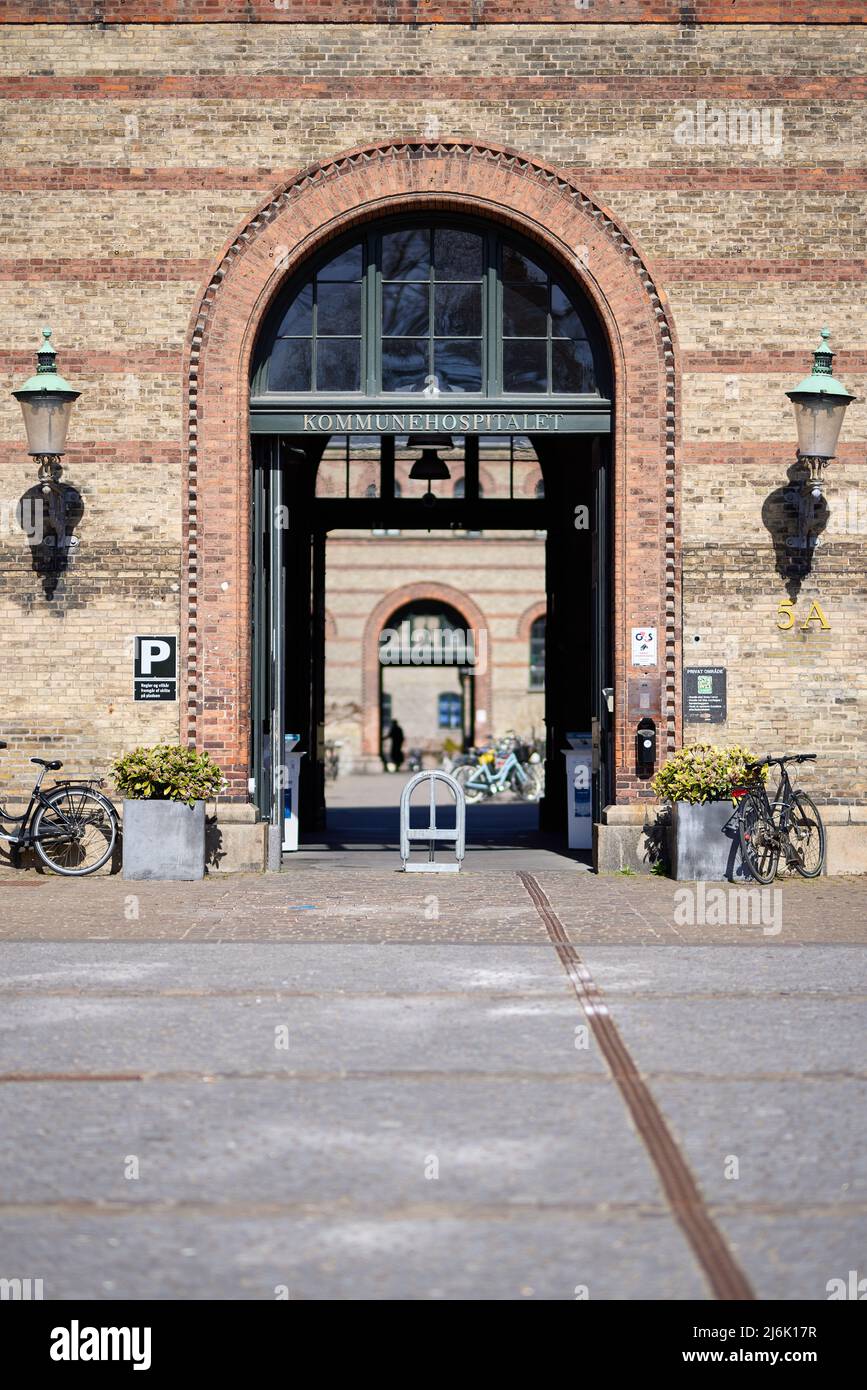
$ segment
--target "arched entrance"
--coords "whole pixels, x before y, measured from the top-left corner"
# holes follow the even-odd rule
[[[614,381],[609,421],[614,473],[609,493],[589,500],[598,538],[611,535],[612,545],[602,584],[595,586],[590,603],[597,628],[611,620],[611,686],[615,692],[611,796],[621,800],[640,795],[628,711],[631,626],[656,626],[660,632],[659,711],[664,741],[673,744],[677,730],[677,511],[674,466],[677,382],[672,328],[663,298],[633,243],[614,220],[557,171],[506,151],[461,142],[415,143],[365,149],[307,171],[275,195],[229,246],[207,288],[190,335],[190,503],[187,524],[191,582],[187,644],[190,737],[218,752],[229,773],[232,793],[243,797],[251,773],[250,715],[253,674],[250,597],[257,560],[247,522],[256,475],[276,470],[274,449],[251,470],[249,423],[269,424],[250,404],[249,389],[255,346],[282,288],[325,244],[390,214],[480,217],[537,245],[591,306],[607,347]],[[562,650],[556,640],[557,608],[568,614],[570,577],[555,566],[549,578],[548,659],[569,653],[568,621],[563,624]],[[581,442],[604,473],[607,463],[599,428]],[[551,439],[536,439],[542,468],[553,463]],[[380,500],[383,520],[400,499]],[[476,370],[475,355],[465,353],[462,371]],[[470,393],[464,401],[482,405],[490,399]],[[547,471],[544,505],[553,506]],[[436,366],[436,333],[429,339]],[[465,524],[482,522],[464,511]]]
[[[266,785],[281,764],[282,730],[289,729],[308,751],[301,784],[301,829],[321,828],[325,818],[323,769],[329,707],[322,615],[327,578],[326,539],[357,531],[384,537],[423,532],[434,538],[416,554],[423,569],[433,548],[450,535],[492,540],[521,530],[547,539],[547,575],[540,555],[539,582],[559,631],[563,656],[545,701],[550,789],[544,804],[549,825],[562,819],[561,754],[569,730],[590,733],[594,717],[600,728],[596,804],[606,798],[610,760],[597,693],[608,683],[607,626],[597,629],[591,599],[594,583],[606,583],[607,534],[599,525],[602,493],[606,491],[611,402],[611,367],[601,327],[581,288],[532,242],[485,219],[431,213],[382,218],[329,244],[287,281],[265,320],[254,354],[250,401],[257,494],[253,530],[261,551],[261,601],[254,610],[254,777],[258,805],[266,815],[280,802]],[[464,728],[467,701],[461,693],[462,743],[477,744],[518,725],[518,709],[495,718],[488,702],[474,703],[473,726]],[[451,664],[492,683],[487,667],[490,630],[482,617],[473,632],[454,615],[466,652]],[[380,721],[384,663],[391,659],[389,646],[379,650],[379,689],[362,692],[361,717],[371,727]],[[380,541],[377,562],[385,567],[390,547]],[[400,694],[407,707],[418,678]],[[436,698],[447,705],[454,693],[444,688]],[[415,739],[424,737],[415,711]]]
[[[457,730],[456,738],[466,746],[474,741],[477,731],[476,710],[491,711],[490,648],[486,617],[469,594],[437,581],[411,583],[388,593],[371,611],[364,625],[361,654],[363,720],[361,750],[364,756],[379,755],[385,728],[382,696],[389,693],[387,675],[389,669],[441,669],[457,675],[448,685],[459,696],[459,721],[441,727]],[[434,641],[426,651],[415,633],[434,630],[424,621],[429,614],[438,618],[437,628],[446,635],[438,650]],[[393,699],[386,717],[402,716]]]

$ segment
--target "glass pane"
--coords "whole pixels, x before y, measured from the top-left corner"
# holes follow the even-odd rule
[[[361,284],[342,284],[325,282],[317,286],[317,334],[322,335],[340,334],[345,335],[359,334],[361,330],[360,308],[361,302]]]
[[[482,237],[476,233],[462,230],[437,228],[434,232],[434,255],[435,277],[439,280],[480,280],[483,266],[483,248]]]
[[[317,470],[315,493],[316,497],[344,497],[346,493],[346,437],[341,435],[332,435],[329,440]]]
[[[268,390],[288,392],[311,390],[312,341],[308,338],[283,338],[276,341],[271,356],[268,373]]]
[[[557,337],[584,338],[586,334],[580,318],[563,290],[556,283],[552,288],[551,302],[552,322],[552,334]]]
[[[597,389],[591,350],[588,342],[582,339],[574,340],[555,339],[552,343],[552,389],[557,392],[595,393]]]
[[[349,498],[378,498],[380,491],[380,438],[371,436],[352,436],[350,439],[348,493]]]
[[[308,335],[312,333],[312,309],[313,297],[312,282],[307,282],[298,292],[289,306],[277,331],[277,336]]]
[[[521,475],[519,471],[512,479],[510,439],[506,434],[497,436],[481,436],[479,440],[479,463],[480,477],[484,497],[493,500],[506,500],[512,495],[513,480],[515,485],[514,496],[520,496]]]
[[[512,286],[506,285],[503,290],[503,333],[505,337],[532,336],[544,337],[547,332],[547,291],[545,287],[533,285]]]
[[[479,392],[482,386],[481,347],[480,339],[453,340],[437,340],[434,345],[435,372],[441,390],[456,392]]]
[[[430,262],[430,233],[425,229],[410,229],[384,233],[382,240],[382,274],[384,279],[417,280],[429,278]]]
[[[504,245],[502,254],[503,260],[503,280],[508,281],[534,283],[544,285],[547,281],[547,272],[515,247],[508,245]]]
[[[537,339],[525,340],[504,340],[503,347],[503,387],[505,391],[543,391],[547,389],[546,341]]]
[[[429,317],[429,287],[425,284],[391,284],[383,284],[383,316],[382,331],[384,336],[418,336],[428,333]]]
[[[361,243],[357,243],[339,254],[318,272],[318,279],[328,281],[354,281],[360,279],[362,274],[362,250]]]
[[[428,345],[427,339],[393,338],[383,338],[382,349],[382,390],[387,391],[422,391],[429,370]]]
[[[461,336],[473,336],[481,334],[481,285],[465,284],[445,284],[434,286],[434,331],[436,335]]]
[[[317,351],[316,390],[355,391],[360,390],[360,339],[326,339],[317,341]]]

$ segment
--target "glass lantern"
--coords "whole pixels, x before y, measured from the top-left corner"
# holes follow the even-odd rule
[[[26,430],[29,454],[38,457],[58,457],[64,454],[68,429],[73,405],[81,394],[56,372],[56,352],[51,342],[51,328],[43,328],[43,340],[37,351],[37,372],[19,388],[11,392],[20,404]]]

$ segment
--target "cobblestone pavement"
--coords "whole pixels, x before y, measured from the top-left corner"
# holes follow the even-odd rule
[[[785,883],[753,900],[755,920],[736,921],[751,901],[654,878],[600,878],[571,869],[407,877],[386,868],[338,869],[298,862],[281,875],[212,879],[196,884],[126,883],[114,877],[72,882],[29,874],[0,884],[0,1277],[44,1278],[46,1297],[141,1298],[445,1299],[710,1298],[745,1289],[759,1298],[827,1298],[827,1281],[864,1269],[867,1217],[863,1038],[867,1003],[867,885],[856,879]]]
[[[515,870],[464,871],[459,875],[405,875],[391,867],[328,867],[326,862],[301,860],[278,875],[213,876],[198,883],[129,883],[116,876],[70,881],[47,875],[0,876],[0,940],[307,940],[535,943],[546,940],[544,930]],[[604,876],[547,869],[538,872],[538,879],[575,942],[596,941],[612,944],[768,944],[867,942],[867,877],[780,881],[774,889],[751,889],[746,900],[726,887],[683,885],[651,876]]]

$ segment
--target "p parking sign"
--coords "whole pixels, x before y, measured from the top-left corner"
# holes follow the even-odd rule
[[[134,639],[134,701],[175,701],[177,697],[177,635],[137,635]]]

